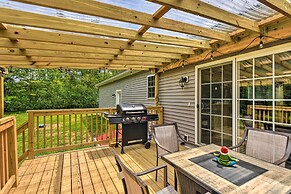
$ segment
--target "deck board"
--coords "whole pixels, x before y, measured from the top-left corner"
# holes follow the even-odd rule
[[[135,172],[140,172],[155,166],[156,162],[156,154],[155,147],[153,144],[150,149],[145,149],[143,145],[138,144],[125,147],[125,154],[120,155],[120,148],[100,147],[96,147],[80,150],[43,156],[32,160],[26,160],[21,166],[19,170],[19,186],[16,188],[12,188],[9,193],[40,193],[44,194],[51,193],[57,194],[62,193],[80,193],[89,194],[93,193],[100,194],[124,194],[122,182],[117,175],[117,171],[118,171],[112,150],[114,148],[126,165]],[[151,193],[155,193],[163,187],[163,171],[158,172],[158,182],[155,181],[155,172],[141,177],[148,185]],[[173,168],[168,165],[168,182],[173,185]],[[160,164],[165,164],[165,161],[159,160]]]

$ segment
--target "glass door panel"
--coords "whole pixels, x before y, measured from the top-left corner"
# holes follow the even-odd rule
[[[200,76],[201,80],[200,87],[200,103],[199,138],[199,143],[208,144],[213,143],[219,145],[223,145],[232,146],[232,83],[232,63],[228,63],[222,65],[210,68],[204,69],[200,71]]]

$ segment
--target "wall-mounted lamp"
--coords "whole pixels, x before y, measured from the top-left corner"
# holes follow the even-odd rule
[[[112,94],[111,96],[113,99],[116,95],[117,94]]]
[[[189,82],[189,76],[185,76],[185,77],[182,76],[179,81],[179,84],[181,88],[184,88],[185,84]]]

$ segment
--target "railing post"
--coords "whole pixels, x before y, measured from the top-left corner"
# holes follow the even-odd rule
[[[12,121],[13,121],[13,127],[12,127],[8,130],[8,134],[9,152],[9,159],[10,163],[9,168],[9,177],[15,175],[15,182],[13,186],[16,187],[17,187],[18,183],[18,161],[17,152],[18,148],[17,141],[16,121],[15,116]]]
[[[29,146],[28,151],[29,149],[28,157],[29,159],[33,159],[34,157],[34,116],[33,112],[28,112],[28,132]]]
[[[107,124],[106,128],[107,126],[109,133],[109,146],[114,145],[112,144],[116,142],[113,142],[113,133],[112,135],[113,131],[112,128],[112,124],[109,123],[107,119],[106,124]],[[114,109],[110,109],[109,114],[113,114],[114,113]]]

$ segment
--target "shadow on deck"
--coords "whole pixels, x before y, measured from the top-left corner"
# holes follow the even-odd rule
[[[111,149],[115,149],[121,156],[122,159],[129,168],[136,172],[139,172],[155,166],[156,156],[155,145],[152,144],[151,149],[145,149],[143,145],[139,144],[125,147],[125,154],[120,154],[120,148],[99,147],[49,155],[30,160],[26,160],[19,169],[19,184],[17,188],[12,188],[9,193],[79,193],[90,194],[94,193],[101,194],[120,194],[124,192],[121,180],[118,179],[117,174],[117,166]],[[154,181],[155,173],[152,173],[141,177],[149,186],[150,192],[154,193],[163,187],[163,174],[162,170],[159,174],[158,181]],[[173,185],[173,168],[168,165],[168,182]],[[165,164],[161,159],[160,164]],[[181,147],[181,151],[187,148]]]

